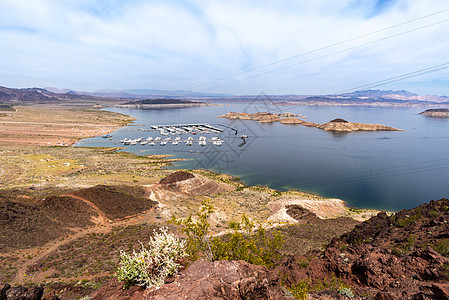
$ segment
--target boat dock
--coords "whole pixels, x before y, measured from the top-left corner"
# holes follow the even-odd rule
[[[181,143],[185,143],[185,145],[190,146],[197,142],[201,146],[205,146],[210,143],[216,146],[220,146],[224,143],[217,135],[209,139],[201,135],[204,134],[219,134],[223,132],[223,130],[207,124],[178,124],[176,125],[154,125],[150,126],[151,129],[138,128],[142,131],[158,131],[160,136],[165,136],[165,138],[159,137],[154,137],[130,139],[126,138],[119,141],[125,145],[146,145],[153,146],[157,144],[163,146],[170,144],[175,146]],[[196,140],[191,136],[184,139],[181,137],[182,135],[200,135]],[[177,136],[172,138],[172,135]]]
[[[214,133],[218,134],[223,132],[223,130],[219,128],[214,127],[208,124],[178,124],[176,125],[157,125],[149,126],[154,130],[159,131],[161,135],[176,134],[189,134]]]

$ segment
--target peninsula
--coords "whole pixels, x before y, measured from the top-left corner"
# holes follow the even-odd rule
[[[121,104],[115,105],[115,107],[125,108],[144,109],[152,109],[173,108],[179,108],[199,106],[203,106],[210,105],[209,103],[192,101],[187,100],[175,99],[169,99],[159,98],[157,99],[148,99],[131,101]]]
[[[298,124],[310,127],[314,127],[328,131],[340,131],[344,132],[363,131],[400,131],[402,130],[393,127],[377,124],[370,124],[350,122],[340,118],[334,119],[328,122],[321,124],[302,120],[296,117],[305,117],[291,113],[282,113],[280,114],[264,112],[252,113],[243,113],[231,112],[225,115],[219,116],[221,118],[226,118],[231,120],[235,120],[239,119],[244,120],[252,120],[264,123],[268,123],[279,122],[283,124]]]

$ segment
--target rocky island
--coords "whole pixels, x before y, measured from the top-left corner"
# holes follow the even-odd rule
[[[437,109],[428,109],[420,113],[420,114],[425,115],[430,117],[441,118],[449,118],[449,109],[444,108],[441,108]]]
[[[221,118],[226,118],[231,120],[235,120],[239,119],[244,120],[253,120],[262,123],[268,123],[279,122],[283,124],[298,124],[310,127],[314,127],[328,131],[339,131],[343,132],[362,131],[400,131],[402,130],[393,127],[377,124],[370,124],[349,122],[343,119],[339,118],[330,121],[322,124],[305,121],[298,118],[303,116],[291,113],[279,113],[281,114],[264,112],[252,113],[243,113],[231,112],[225,115],[219,116]]]

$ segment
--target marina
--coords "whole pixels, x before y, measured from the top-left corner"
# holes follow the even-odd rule
[[[224,133],[222,129],[206,124],[179,124],[177,125],[154,125],[150,126],[150,129],[146,128],[139,128],[138,131],[151,132],[151,131],[156,132],[161,136],[154,137],[150,136],[147,138],[141,137],[133,139],[125,138],[119,141],[125,145],[145,145],[154,146],[156,145],[165,146],[169,144],[175,146],[183,143],[188,146],[191,146],[196,143],[201,146],[205,146],[209,143],[215,146],[221,146],[224,141],[217,136],[215,136],[208,138],[202,135],[215,134],[219,134]],[[183,135],[199,135],[197,139],[191,136],[189,136],[183,140]]]

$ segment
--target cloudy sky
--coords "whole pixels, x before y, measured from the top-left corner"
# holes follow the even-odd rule
[[[449,58],[449,2],[445,0],[285,0],[75,0],[0,0],[0,85],[11,87],[53,87],[89,91],[104,89],[183,89],[216,93],[247,94],[316,94],[335,93],[360,87],[373,87],[373,83],[392,78],[403,79],[373,88],[388,89],[404,89],[423,94],[449,95]]]

